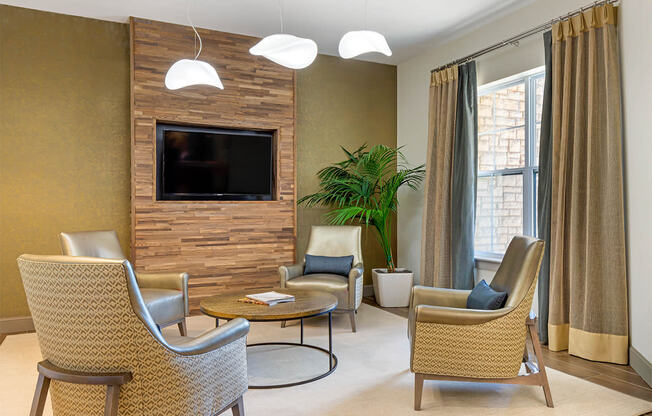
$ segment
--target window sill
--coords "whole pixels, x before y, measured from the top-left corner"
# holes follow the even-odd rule
[[[503,257],[503,255],[494,255],[496,256],[488,255],[477,255],[476,254],[475,259],[476,264],[479,262],[498,264],[502,263]]]
[[[475,256],[475,267],[478,272],[482,271],[489,272],[496,272],[500,266],[502,259],[503,255],[493,255],[489,253],[485,254],[483,253]]]

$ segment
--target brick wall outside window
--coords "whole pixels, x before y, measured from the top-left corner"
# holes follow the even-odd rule
[[[526,94],[529,78],[525,77],[520,82],[492,90],[478,97],[478,162],[479,176],[477,186],[475,243],[475,250],[480,252],[503,253],[514,235],[524,234],[524,180],[533,180],[524,176],[526,167],[536,167],[538,156],[538,136],[543,88],[543,77],[533,78],[530,90],[533,102],[532,108],[536,114],[528,121]],[[535,125],[536,142],[534,155],[528,159],[526,144],[530,122]]]

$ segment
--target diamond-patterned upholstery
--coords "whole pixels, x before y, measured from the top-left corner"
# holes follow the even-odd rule
[[[137,273],[136,277],[140,290],[151,315],[156,323],[161,327],[182,321],[189,315],[188,298],[188,275],[184,273]],[[98,231],[62,232],[59,236],[63,255],[70,256],[94,257],[110,259],[126,259],[119,242],[117,233],[113,230]]]
[[[531,237],[517,236],[511,242],[505,254],[504,259],[495,277],[496,283],[510,294],[505,307],[494,311],[464,309],[469,291],[462,291],[418,286],[413,288],[408,322],[408,335],[411,340],[411,370],[416,373],[445,376],[479,378],[511,378],[517,376],[522,363],[527,331],[526,321],[531,307],[544,248],[544,242]]]
[[[128,261],[78,257],[24,255],[17,259],[43,357],[55,365],[70,370],[89,372],[131,372],[134,379],[121,387],[119,402],[119,415],[213,415],[243,395],[247,388],[246,339],[248,324],[245,320],[236,319],[195,339],[185,339],[176,344],[169,343],[161,336],[140,295],[132,268]],[[52,404],[55,415],[84,415],[103,414],[105,387],[65,383],[52,380],[51,387]],[[198,339],[205,344],[201,349],[192,349]],[[214,341],[221,336],[223,342],[209,342]]]

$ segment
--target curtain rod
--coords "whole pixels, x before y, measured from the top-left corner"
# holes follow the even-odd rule
[[[467,62],[488,53],[508,45],[512,45],[517,46],[519,40],[523,39],[544,31],[552,27],[553,24],[567,18],[571,17],[591,8],[599,5],[608,4],[613,4],[618,2],[621,0],[599,0],[574,10],[566,14],[551,20],[545,23],[530,29],[526,31],[485,48],[436,68],[430,71],[433,73],[451,66]]]

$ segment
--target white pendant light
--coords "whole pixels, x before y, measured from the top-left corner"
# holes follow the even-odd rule
[[[318,51],[317,45],[312,39],[302,38],[288,34],[280,33],[267,36],[260,41],[248,51],[253,55],[262,56],[278,64],[291,69],[302,69],[310,65],[316,58]],[[283,10],[281,0],[279,0],[279,7],[281,26],[281,32],[283,32]]]
[[[383,54],[390,57],[392,53],[384,36],[378,32],[365,30],[347,32],[340,40],[338,49],[339,53],[342,58],[349,59],[365,53],[375,52]]]
[[[171,90],[174,90],[194,85],[209,85],[221,89],[225,89],[214,67],[208,63],[203,61],[197,60],[202,50],[202,41],[200,36],[190,18],[190,3],[188,3],[188,10],[187,17],[196,37],[199,41],[199,48],[194,59],[183,59],[179,60],[172,65],[167,72],[165,79],[165,87]]]
[[[262,56],[280,65],[293,69],[301,69],[310,65],[316,57],[318,52],[317,44],[313,40],[294,36],[289,34],[274,34],[264,38],[251,48],[249,51],[252,55],[257,55]]]
[[[365,53],[381,53],[387,56],[391,56],[392,52],[384,36],[376,31],[366,30],[348,31],[340,40],[338,50],[341,57],[345,59],[349,59]],[[366,29],[367,23],[367,0],[364,1],[364,24]]]
[[[220,89],[224,89],[223,85],[215,69],[209,64],[203,61],[187,59],[181,59],[173,64],[168,71],[165,78],[165,85],[169,90],[174,90],[193,85],[207,85],[216,87]]]

